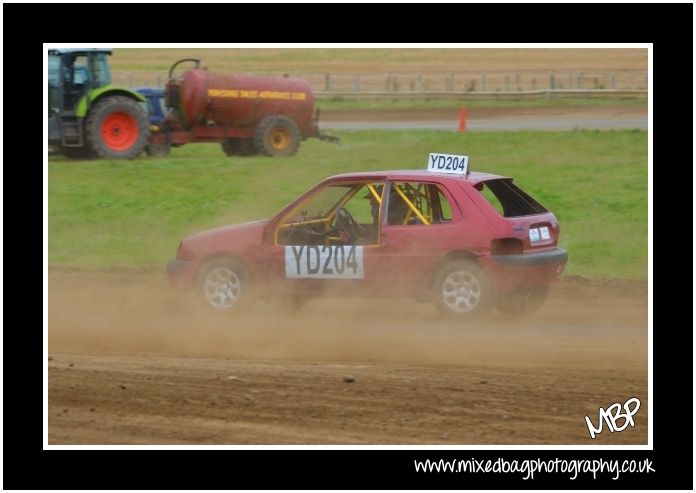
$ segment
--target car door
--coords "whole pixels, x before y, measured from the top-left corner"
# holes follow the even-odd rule
[[[433,182],[417,181],[396,181],[389,184],[389,193],[386,206],[387,211],[381,228],[381,245],[377,253],[379,260],[378,274],[382,285],[396,294],[417,295],[428,289],[430,277],[438,262],[446,252],[453,250],[460,241],[461,230],[458,226],[462,217],[450,191],[444,186]]]
[[[271,290],[294,291],[311,295],[322,293],[343,294],[369,292],[378,281],[379,221],[384,181],[372,179],[332,181],[311,192],[288,207],[269,223],[263,246],[262,267],[267,284]]]

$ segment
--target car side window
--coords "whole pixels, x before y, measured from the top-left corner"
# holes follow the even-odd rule
[[[280,245],[379,245],[379,234],[380,214],[384,183],[377,181],[357,181],[348,183],[341,183],[327,186],[308,197],[283,218],[276,231],[276,243]]]
[[[436,186],[437,190],[437,200],[439,204],[440,212],[440,222],[446,223],[452,221],[452,209],[450,204],[448,200],[440,188]]]
[[[415,182],[396,182],[391,184],[390,190],[387,220],[389,225],[426,225],[446,223],[452,220],[452,210],[448,200],[440,188],[434,184]]]

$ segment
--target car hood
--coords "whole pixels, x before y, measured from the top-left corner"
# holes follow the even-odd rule
[[[198,233],[185,238],[182,242],[179,252],[178,258],[185,259],[199,259],[217,254],[226,254],[243,255],[250,249],[254,249],[260,246],[264,228],[268,221],[264,220],[255,221],[215,228]]]

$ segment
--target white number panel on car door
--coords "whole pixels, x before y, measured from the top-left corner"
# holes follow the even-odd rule
[[[316,246],[295,245],[285,246],[285,274],[287,278],[350,279],[364,279],[363,247],[352,245]]]

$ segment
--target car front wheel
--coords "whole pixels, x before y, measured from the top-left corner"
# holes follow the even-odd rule
[[[443,266],[436,276],[433,286],[433,292],[436,303],[442,313],[459,318],[471,318],[485,313],[490,309],[491,289],[489,281],[482,267],[471,261],[460,260],[450,262]]]
[[[246,269],[239,263],[226,259],[219,259],[206,263],[199,276],[198,287],[199,294],[205,305],[217,311],[236,312],[247,306],[251,300],[251,279]]]

